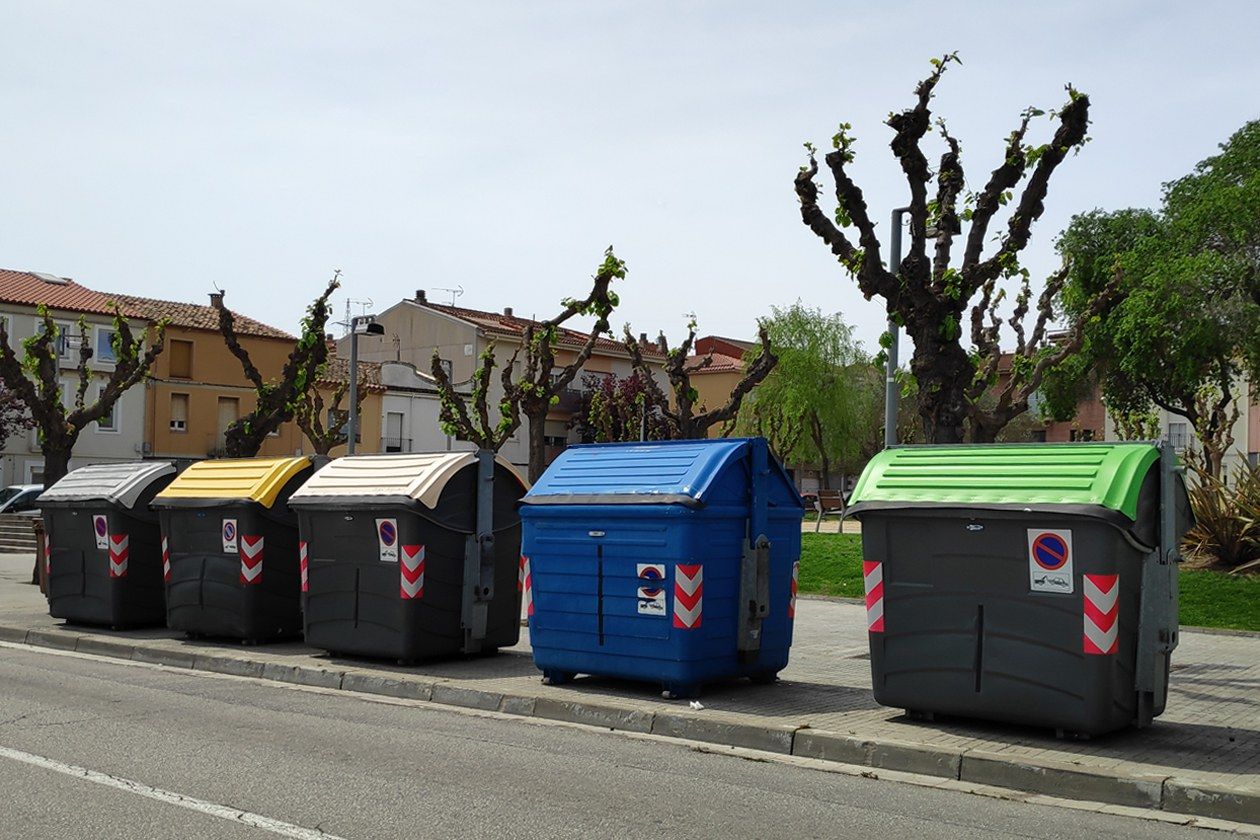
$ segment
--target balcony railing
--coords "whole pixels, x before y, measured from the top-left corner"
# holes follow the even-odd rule
[[[382,451],[386,453],[410,453],[412,450],[412,440],[408,438],[385,436],[382,440]]]
[[[572,413],[580,410],[585,392],[576,388],[565,388],[558,396],[558,402],[553,408],[560,411]]]

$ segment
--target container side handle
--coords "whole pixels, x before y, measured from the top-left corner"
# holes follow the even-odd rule
[[[1165,706],[1171,653],[1179,644],[1179,561],[1177,522],[1177,474],[1181,471],[1171,442],[1159,441],[1159,546],[1143,562],[1135,678],[1137,697],[1136,725],[1140,727],[1148,726]]]
[[[749,453],[750,494],[748,532],[741,565],[740,609],[739,632],[737,650],[741,661],[755,661],[760,654],[762,621],[769,615],[769,592],[770,542],[768,536],[768,484],[770,471],[768,447],[764,439],[756,438],[750,441]]]
[[[464,636],[462,649],[466,654],[479,652],[486,633],[489,605],[495,595],[494,574],[494,546],[493,523],[494,501],[494,451],[480,448],[476,453],[477,467],[475,530],[466,540],[461,611],[461,626]]]

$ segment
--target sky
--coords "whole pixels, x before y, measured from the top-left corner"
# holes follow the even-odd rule
[[[933,105],[961,141],[969,188],[980,189],[1024,107],[1060,105],[1068,81],[1092,97],[1092,141],[1057,171],[1024,263],[1040,278],[1057,266],[1052,240],[1077,211],[1157,204],[1161,183],[1184,174],[1246,121],[1260,117],[1260,5],[1248,2],[868,3],[614,2],[447,3],[327,2],[0,2],[0,267],[55,273],[96,289],[199,302],[219,286],[233,309],[292,331],[335,268],[344,273],[335,313],[379,311],[419,290],[464,306],[549,317],[564,296],[582,295],[610,243],[629,268],[613,324],[680,339],[693,312],[703,333],[751,337],[757,318],[796,301],[844,315],[868,350],[875,349],[885,316],[878,299],[868,302],[800,218],[792,182],[809,140],[826,149],[839,121],[858,137],[853,171],[887,240],[889,209],[907,202],[907,186],[888,147],[887,113],[907,107],[932,55],[959,51]],[[1028,139],[1044,143],[1053,125],[1040,119]]]

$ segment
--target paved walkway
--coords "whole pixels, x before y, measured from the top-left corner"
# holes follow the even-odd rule
[[[495,657],[425,663],[408,669],[358,660],[337,660],[297,642],[254,647],[189,641],[166,629],[120,633],[67,626],[47,615],[44,600],[36,588],[23,583],[31,565],[26,557],[0,555],[0,631],[40,631],[39,643],[73,647],[76,636],[84,652],[106,639],[150,648],[144,658],[192,667],[194,659],[234,657],[286,668],[307,668],[336,677],[334,688],[365,684],[370,680],[417,680],[427,699],[556,717],[540,710],[564,703],[570,717],[620,728],[641,728],[700,739],[945,776],[1072,797],[1147,806],[1260,823],[1260,637],[1185,631],[1175,658],[1167,710],[1149,730],[1129,730],[1083,742],[1057,740],[1051,731],[971,721],[913,722],[899,710],[877,706],[871,694],[863,607],[857,604],[802,598],[798,605],[792,660],[776,686],[755,686],[743,681],[707,687],[701,699],[704,709],[694,712],[686,701],[664,701],[652,686],[586,677],[562,687],[543,687],[531,659],[526,632],[520,644]],[[1081,775],[1126,780],[1120,787],[1074,789]],[[724,738],[719,729],[738,725],[763,734],[753,741]],[[879,744],[906,745],[909,749],[899,760],[880,763]],[[1199,788],[1219,790],[1225,805],[1203,803]],[[1188,787],[1194,796],[1173,800],[1171,791]],[[1058,768],[1068,775],[1047,776],[1046,768]],[[707,725],[715,736],[695,735]]]

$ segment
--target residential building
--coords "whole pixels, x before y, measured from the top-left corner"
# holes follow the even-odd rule
[[[758,343],[716,336],[698,337],[693,346],[693,355],[687,359],[687,366],[694,369],[690,379],[697,393],[696,410],[710,410],[722,407],[728,402],[735,387],[743,376],[744,366],[743,356],[745,352],[757,353]],[[723,424],[716,424],[708,429],[708,438],[722,437]],[[703,367],[698,366],[711,354],[711,363]]]
[[[383,400],[388,389],[381,382],[381,364],[372,362],[359,362],[357,381],[364,393],[359,409],[357,424],[356,454],[364,454],[391,451],[386,449],[382,437],[384,427]],[[314,384],[324,403],[324,415],[321,419],[324,429],[343,428],[347,422],[350,400],[348,389],[336,409],[332,406],[334,390],[349,384],[349,361],[336,355],[335,342],[330,341],[330,357],[324,373]],[[335,457],[346,454],[347,446],[342,444],[332,448],[328,454]],[[309,453],[315,451],[309,440],[303,435],[302,453]]]
[[[382,375],[392,394],[385,399],[388,405],[398,404],[392,397],[394,389],[412,387],[408,394],[423,394],[432,384],[429,374],[432,357],[436,352],[452,381],[467,386],[485,350],[493,344],[497,361],[504,363],[520,348],[530,320],[516,316],[510,306],[499,313],[436,303],[427,299],[424,290],[418,290],[413,298],[400,301],[377,315],[375,320],[385,328],[382,336],[358,336],[358,358],[381,363],[398,362],[409,364],[416,378],[400,369]],[[574,414],[580,407],[585,376],[629,376],[633,371],[630,355],[619,341],[601,337],[583,368],[583,372],[552,409],[545,421],[549,460],[577,437],[571,427]],[[558,332],[556,358],[557,367],[570,363],[587,341],[588,334],[562,327]],[[431,433],[395,434],[398,422],[410,429],[420,419],[422,402],[414,406],[414,419],[390,418],[387,406],[385,439],[409,440],[414,452],[420,448],[418,440],[431,438]],[[500,452],[519,466],[528,464],[528,419],[522,418],[522,426]],[[503,392],[497,369],[489,391],[490,402],[497,403]],[[664,356],[654,344],[643,352],[648,361],[661,362]],[[349,336],[338,340],[338,355],[348,356]],[[423,412],[433,408],[424,403]]]
[[[379,364],[380,378],[385,391],[382,397],[381,438],[381,452],[432,452],[470,450],[474,448],[471,443],[454,438],[443,431],[440,420],[440,393],[432,377],[408,362],[388,361]],[[500,453],[514,463],[528,463],[527,442],[518,434],[504,446]],[[456,387],[458,391],[467,396],[470,390],[467,381]]]
[[[113,369],[114,297],[91,290],[70,279],[40,272],[0,270],[0,317],[4,322],[12,349],[20,359],[25,352],[22,343],[42,330],[36,312],[40,305],[46,306],[61,329],[58,340],[61,363],[62,399],[67,408],[72,407],[79,382],[77,372],[81,335],[77,323],[81,317],[86,325],[86,335],[95,353],[89,364],[91,376],[86,398],[93,402]],[[145,389],[136,387],[122,394],[110,416],[84,427],[74,449],[70,467],[140,459],[144,450]],[[43,477],[43,458],[36,430],[31,430],[3,441],[3,484],[40,483]],[[136,317],[119,301],[128,325],[135,335],[142,335],[148,320]]]
[[[229,350],[218,327],[218,313],[214,306],[123,295],[113,295],[132,311],[152,322],[167,319],[166,348],[156,361],[144,389],[147,396],[143,433],[148,457],[184,461],[225,456],[224,431],[232,423],[255,408],[257,400],[254,387],[245,376],[240,361]],[[284,331],[234,312],[238,340],[265,379],[278,377],[297,339]],[[288,423],[267,439],[258,455],[264,456],[293,455],[303,450],[303,438],[295,423]]]

